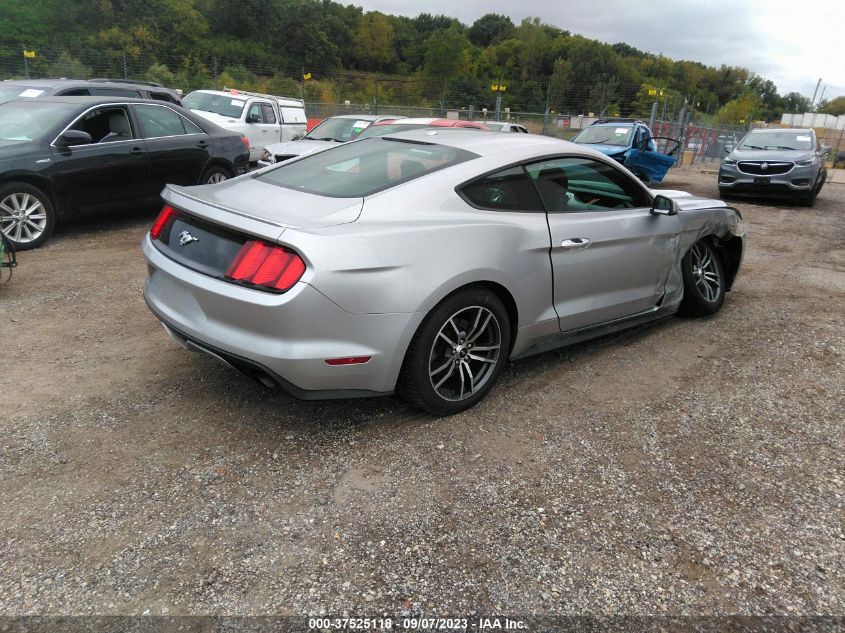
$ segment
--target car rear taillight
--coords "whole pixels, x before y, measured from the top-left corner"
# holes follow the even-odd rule
[[[174,208],[169,205],[165,205],[158,216],[150,230],[150,235],[152,239],[159,239],[159,238],[164,230],[169,224],[179,214]]]
[[[249,240],[243,245],[235,257],[225,274],[227,278],[245,283],[264,287],[284,292],[290,289],[302,276],[305,270],[305,265],[302,259],[295,253],[282,247],[255,240]]]
[[[241,141],[245,148],[248,150],[250,149],[249,139],[245,136],[241,135]]]

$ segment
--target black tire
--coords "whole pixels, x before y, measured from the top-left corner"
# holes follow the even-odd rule
[[[206,184],[216,184],[232,178],[232,174],[229,170],[221,166],[212,166],[205,171],[202,176],[199,184],[205,185]]]
[[[728,190],[720,188],[719,191],[719,195],[720,199],[725,200],[731,200],[732,198],[731,194]]]
[[[678,312],[684,316],[697,317],[711,315],[717,312],[721,307],[724,301],[726,289],[724,271],[720,257],[708,240],[701,240],[692,246],[682,261],[682,270],[684,285],[684,295]]]
[[[400,393],[418,407],[434,415],[447,416],[466,410],[478,403],[491,389],[507,359],[510,348],[511,327],[506,310],[501,300],[490,290],[478,287],[456,292],[443,300],[428,314],[420,326],[406,354],[399,383]],[[440,336],[441,330],[447,330],[448,336]],[[471,390],[465,392],[468,380]]]
[[[810,207],[814,206],[817,197],[822,188],[824,183],[824,179],[821,173],[820,173],[813,187],[813,189],[802,197],[801,202],[803,206]]]
[[[44,191],[27,183],[11,182],[0,186],[0,229],[18,252],[37,248],[44,244],[53,232],[55,224],[55,211],[51,201]]]

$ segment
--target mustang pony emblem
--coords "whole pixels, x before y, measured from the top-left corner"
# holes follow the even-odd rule
[[[179,245],[183,247],[191,243],[199,241],[199,239],[190,234],[187,230],[183,230],[179,235]]]

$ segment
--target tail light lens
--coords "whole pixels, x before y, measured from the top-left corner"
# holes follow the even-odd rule
[[[248,150],[250,149],[249,139],[245,136],[241,135],[241,141],[245,148]]]
[[[303,276],[305,269],[305,265],[302,259],[294,252],[277,245],[272,245],[256,240],[250,240],[243,245],[232,262],[225,274],[227,278],[245,283],[264,287],[283,292],[289,290]]]
[[[150,235],[152,239],[159,239],[163,231],[178,214],[178,213],[174,208],[169,205],[165,205],[158,216],[150,230]]]

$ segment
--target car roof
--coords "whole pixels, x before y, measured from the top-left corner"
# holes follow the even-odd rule
[[[102,104],[110,104],[133,103],[178,106],[177,104],[154,99],[133,98],[106,96],[49,96],[37,99],[18,99],[11,102],[17,102],[22,101],[44,103],[61,103],[72,104],[84,107]]]
[[[597,152],[593,152],[575,144],[552,137],[536,135],[500,134],[484,134],[472,129],[464,128],[442,128],[431,127],[393,133],[377,138],[405,140],[440,144],[472,152],[481,155],[491,155],[503,152],[514,152],[547,146],[552,153],[556,150],[565,151],[576,148],[577,153],[589,153],[595,155],[604,156]]]
[[[129,80],[122,80],[117,82],[106,79],[89,80],[85,79],[72,79],[60,78],[58,79],[28,79],[6,80],[0,84],[11,85],[17,85],[35,88],[56,88],[66,86],[85,86],[101,88],[118,88],[126,90],[134,88],[138,88],[155,91],[166,91],[173,92],[172,89],[156,84],[149,82],[136,82]]]
[[[350,119],[366,121],[378,121],[384,119],[390,119],[394,118],[398,119],[403,118],[397,115],[383,115],[361,114],[346,114],[342,115],[336,115],[328,117],[323,120],[334,119]]]

